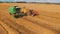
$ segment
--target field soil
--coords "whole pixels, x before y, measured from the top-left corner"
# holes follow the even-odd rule
[[[0,34],[60,34],[60,5],[58,4],[39,4],[35,3],[37,4],[33,3],[0,3]],[[28,15],[30,16],[25,16],[21,18],[17,18],[17,19],[12,16],[14,15],[10,15],[8,11],[8,8],[11,6],[19,6],[21,8],[26,7],[27,10],[33,9],[32,10],[37,12],[39,15],[35,16],[32,16]]]

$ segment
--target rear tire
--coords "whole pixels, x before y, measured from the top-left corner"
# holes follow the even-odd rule
[[[19,15],[14,15],[14,18],[19,18]]]
[[[13,15],[11,13],[8,14]]]

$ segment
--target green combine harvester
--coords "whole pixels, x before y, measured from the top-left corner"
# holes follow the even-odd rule
[[[14,16],[14,18],[18,18],[20,15],[20,8],[16,6],[12,6],[10,7],[9,8],[9,14]]]
[[[9,8],[9,14],[14,16],[14,18],[17,18],[22,17],[28,15],[26,14],[25,13],[20,11],[22,9],[20,7],[16,6],[12,6],[10,7]]]
[[[11,6],[11,7],[9,7],[9,13],[10,15],[13,15],[14,18],[19,18],[19,17],[27,16],[29,13],[31,16],[34,16],[37,15],[37,12],[33,12],[33,10],[29,10],[27,13],[25,8],[23,8],[23,11],[22,8],[19,8],[18,6]],[[22,11],[21,10],[22,10]],[[25,11],[24,11],[25,10]]]

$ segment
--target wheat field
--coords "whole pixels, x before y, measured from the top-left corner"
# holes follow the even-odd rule
[[[58,4],[42,4],[28,3],[0,3],[0,34],[60,34],[60,5]],[[15,19],[13,16],[9,15],[8,8],[11,6],[17,6],[21,7],[21,8],[25,6],[27,10],[28,9],[31,9],[38,12],[39,15],[37,16],[33,16],[35,17],[31,16],[26,16],[21,18]]]

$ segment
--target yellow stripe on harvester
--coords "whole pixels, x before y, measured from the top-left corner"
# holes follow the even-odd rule
[[[22,12],[26,13],[27,11],[27,9],[23,8],[22,7],[21,12]]]

